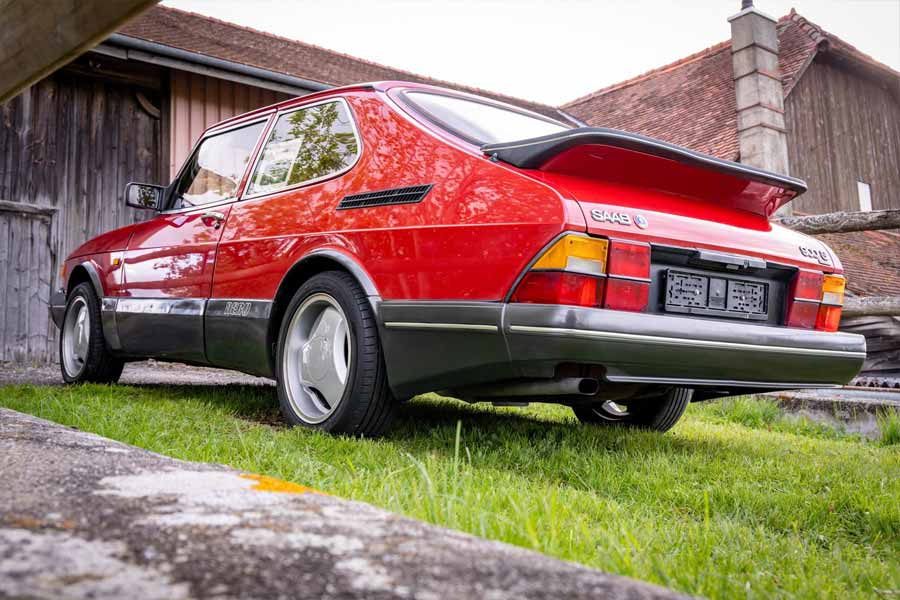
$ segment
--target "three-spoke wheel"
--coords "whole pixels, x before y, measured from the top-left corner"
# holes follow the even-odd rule
[[[383,357],[372,307],[364,292],[349,274],[337,271],[329,271],[313,276],[302,285],[287,308],[280,331],[277,358],[278,392],[283,414],[290,423],[343,434],[376,436],[385,430],[393,413],[394,401],[387,384]]]
[[[114,383],[119,379],[125,363],[111,354],[103,338],[99,299],[90,283],[83,283],[76,286],[69,295],[60,334],[60,364],[63,378],[66,383],[92,382],[99,383]]]
[[[573,410],[580,421],[591,424],[619,425],[666,432],[673,427],[681,417],[691,399],[692,389],[674,388],[658,396],[633,400],[625,404],[608,401],[600,401],[594,404],[573,406]]]

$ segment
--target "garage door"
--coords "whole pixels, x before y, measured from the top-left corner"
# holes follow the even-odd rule
[[[48,317],[48,307],[50,288],[49,278],[52,272],[50,238],[53,211],[40,209],[34,212],[24,212],[27,207],[12,207],[10,203],[0,203],[0,295],[0,361],[13,361],[23,363],[39,363],[54,359],[55,329]]]

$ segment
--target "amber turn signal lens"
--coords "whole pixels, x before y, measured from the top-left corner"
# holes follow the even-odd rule
[[[823,278],[821,297],[821,304],[818,311],[815,327],[819,331],[833,332],[837,331],[839,327],[842,311],[846,282],[844,276],[826,274]]]
[[[605,273],[607,256],[608,240],[573,235],[566,235],[549,248],[532,267],[533,270],[556,270],[594,275],[601,275]]]
[[[823,279],[821,300],[823,304],[839,306],[843,304],[846,282],[845,277],[838,275],[825,275]]]

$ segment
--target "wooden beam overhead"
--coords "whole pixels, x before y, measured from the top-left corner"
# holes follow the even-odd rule
[[[859,212],[839,212],[806,216],[797,216],[783,217],[774,221],[793,230],[808,234],[844,233],[859,231],[893,229],[900,229],[900,209],[883,210]]]
[[[32,0],[0,0],[0,15],[4,15],[0,23],[0,104],[6,101],[99,43],[123,23],[157,2],[157,0],[90,0],[39,2]]]
[[[900,296],[892,297],[846,297],[842,313],[842,317],[872,316],[896,316],[900,315]]]

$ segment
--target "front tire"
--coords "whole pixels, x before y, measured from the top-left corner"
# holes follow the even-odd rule
[[[276,363],[279,399],[283,415],[290,424],[323,430],[331,433],[371,437],[381,435],[391,422],[396,404],[388,386],[383,354],[378,334],[375,316],[367,296],[352,276],[341,271],[329,271],[312,276],[298,290],[286,310],[279,335]]]
[[[590,405],[573,406],[573,411],[582,423],[602,425],[616,425],[665,432],[672,428],[682,416],[691,399],[693,391],[685,388],[673,388],[659,396],[630,401],[626,406],[611,402],[600,402]]]
[[[112,355],[107,346],[102,331],[100,301],[91,283],[81,283],[74,288],[68,298],[60,332],[59,358],[63,380],[68,384],[89,382],[94,383],[116,383],[121,375],[124,365],[124,361]]]

